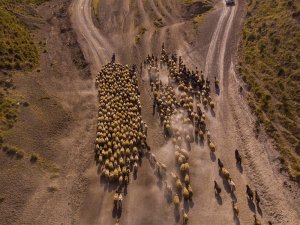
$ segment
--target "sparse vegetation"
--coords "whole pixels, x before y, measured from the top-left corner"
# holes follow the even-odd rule
[[[34,67],[38,62],[39,56],[38,50],[34,43],[31,35],[29,31],[26,27],[16,16],[21,13],[22,15],[21,4],[27,2],[42,2],[40,1],[20,1],[16,2],[11,0],[7,1],[0,0],[0,52],[0,69],[30,69]]]
[[[54,192],[58,191],[58,188],[55,186],[50,186],[47,188],[48,192],[54,193]]]
[[[50,179],[54,179],[59,178],[60,174],[59,176],[59,173],[55,172],[56,173],[52,173],[50,176]]]
[[[34,163],[38,161],[39,157],[38,153],[34,152],[32,152],[31,155],[30,161]]]
[[[162,18],[159,18],[157,19],[152,23],[158,28],[160,28],[165,26],[162,20]]]
[[[94,15],[97,16],[98,14],[98,12],[100,4],[100,0],[93,0],[93,7]]]
[[[38,153],[34,151],[32,152],[31,153],[30,160],[32,163],[36,163],[44,170],[50,173],[52,178],[57,178],[59,175],[59,168],[55,163],[48,161],[44,158]]]
[[[183,3],[188,7],[196,3],[199,3],[200,7],[195,11],[199,11],[199,12],[195,14],[193,11],[192,15],[193,13],[193,20],[194,28],[197,29],[198,27],[203,21],[208,12],[213,8],[212,5],[212,1],[210,0],[182,0]]]
[[[257,117],[256,131],[259,131],[260,124],[263,124],[267,132],[276,142],[278,148],[291,175],[294,177],[300,178],[299,142],[300,138],[299,115],[299,101],[300,85],[299,81],[300,67],[300,25],[299,21],[300,1],[286,1],[282,0],[278,1],[268,0],[259,1],[253,0],[248,0],[248,5],[240,49],[240,60],[239,71],[250,92],[248,98],[250,106]]]
[[[2,148],[5,153],[10,156],[16,156],[17,159],[22,159],[24,156],[24,152],[16,147],[14,146],[9,145],[5,144]]]
[[[2,132],[7,130],[13,126],[17,119],[17,102],[6,94],[0,90],[0,131]]]
[[[144,34],[147,30],[145,27],[140,27],[137,36],[136,34],[135,40],[136,44],[138,44],[143,36]]]

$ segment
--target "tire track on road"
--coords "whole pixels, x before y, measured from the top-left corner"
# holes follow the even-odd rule
[[[217,24],[217,27],[214,32],[210,43],[208,52],[206,58],[204,73],[204,76],[207,77],[210,75],[211,67],[213,62],[213,58],[216,51],[217,43],[218,39],[220,35],[221,28],[223,27],[223,23],[225,22],[225,19],[229,11],[227,7],[223,7],[226,5],[223,5],[221,11],[222,9],[222,11],[221,15]]]
[[[77,32],[85,39],[85,43],[89,49],[86,51],[90,52],[93,57],[89,57],[87,53],[85,55],[89,60],[93,62],[94,65],[98,70],[104,62],[107,61],[113,52],[113,48],[106,38],[103,36],[95,26],[93,22],[92,15],[92,0],[79,0],[73,2],[72,6],[72,12],[71,19],[73,24],[76,24]],[[84,47],[81,49],[85,49]]]

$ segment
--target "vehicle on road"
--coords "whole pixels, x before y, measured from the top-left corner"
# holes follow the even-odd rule
[[[235,5],[235,1],[233,0],[225,0],[226,5],[229,6]]]

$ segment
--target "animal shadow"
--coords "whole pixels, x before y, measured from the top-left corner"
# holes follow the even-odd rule
[[[210,111],[212,116],[215,117],[216,117],[216,115],[214,109],[211,109]]]
[[[256,213],[256,210],[254,202],[252,201],[248,198],[248,206],[250,210],[254,213]]]
[[[227,180],[222,176],[224,189],[226,190],[226,192],[231,194],[232,191],[231,190],[230,185],[229,185]]]
[[[180,218],[180,216],[178,208],[174,208],[174,213],[175,221],[178,222],[179,222]]]
[[[183,203],[184,207],[185,212],[189,212],[190,206],[188,201],[184,201],[184,205]]]
[[[263,216],[263,213],[259,205],[257,205],[257,212],[261,215],[259,216]]]
[[[216,161],[216,156],[214,152],[210,151],[210,157],[213,163],[214,162]]]
[[[243,174],[243,169],[242,165],[241,165],[237,163],[236,162],[236,166],[240,173]]]
[[[240,225],[240,223],[239,216],[238,218],[235,214],[234,216],[234,221],[236,225]]]
[[[133,179],[136,180],[137,178],[137,173],[139,172],[134,172],[133,175]]]
[[[119,206],[115,205],[114,206],[112,213],[113,218],[117,218],[115,217],[120,218],[122,214],[122,207],[117,207]]]
[[[215,91],[217,95],[220,95],[220,88],[219,87],[215,87]]]
[[[215,197],[219,205],[222,205],[223,201],[222,202],[222,197],[220,196],[221,195],[215,192]]]
[[[237,202],[237,198],[234,192],[232,190],[231,195],[231,197],[234,202]]]

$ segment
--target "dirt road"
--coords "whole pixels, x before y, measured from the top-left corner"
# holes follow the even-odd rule
[[[244,93],[239,93],[239,80],[235,73],[234,66],[243,7],[243,1],[236,1],[235,7],[226,7],[223,1],[217,1],[215,8],[206,18],[201,27],[194,29],[189,20],[182,16],[182,8],[178,1],[172,0],[161,1],[155,0],[133,2],[128,0],[121,1],[115,0],[101,0],[98,21],[92,19],[92,0],[76,0],[70,9],[73,23],[86,57],[93,65],[94,72],[98,71],[102,64],[109,60],[112,52],[116,52],[118,60],[122,63],[139,63],[149,53],[159,54],[161,45],[165,41],[167,49],[184,56],[183,60],[193,68],[197,66],[204,69],[205,75],[212,80],[216,76],[220,81],[221,91],[219,95],[214,96],[216,103],[215,116],[208,111],[208,127],[217,146],[217,157],[221,159],[230,172],[237,187],[236,196],[240,213],[239,219],[234,219],[231,202],[235,197],[230,194],[226,184],[219,175],[216,159],[211,156],[207,146],[193,145],[191,153],[191,182],[194,189],[193,204],[187,206],[189,213],[189,224],[211,224],[215,225],[234,224],[252,224],[254,212],[266,223],[269,219],[276,224],[285,224],[295,225],[300,218],[299,203],[293,198],[299,194],[292,195],[283,184],[285,178],[278,173],[278,154],[273,148],[271,142],[263,135],[256,138],[253,131],[255,121],[248,108],[244,98]],[[182,222],[175,219],[173,208],[165,199],[162,185],[155,176],[146,158],[139,170],[138,178],[130,183],[124,202],[122,214],[120,220],[121,224],[174,224]],[[113,191],[100,184],[96,166],[92,164],[86,174],[89,181],[87,194],[79,216],[79,224],[113,224],[117,216],[112,211],[112,201]],[[162,131],[157,118],[152,116],[151,100],[147,90],[147,85],[140,80],[142,107],[142,114],[144,119],[149,126],[148,135],[149,145],[160,161],[171,166],[174,159],[170,157],[168,145],[163,138]],[[257,190],[262,200],[260,209],[256,207],[245,197],[246,184]],[[239,170],[235,163],[234,152],[236,148],[240,149],[243,159],[243,169]],[[213,187],[213,180],[217,181],[223,189],[220,199],[215,197]],[[160,18],[163,24],[158,27],[152,22]]]

